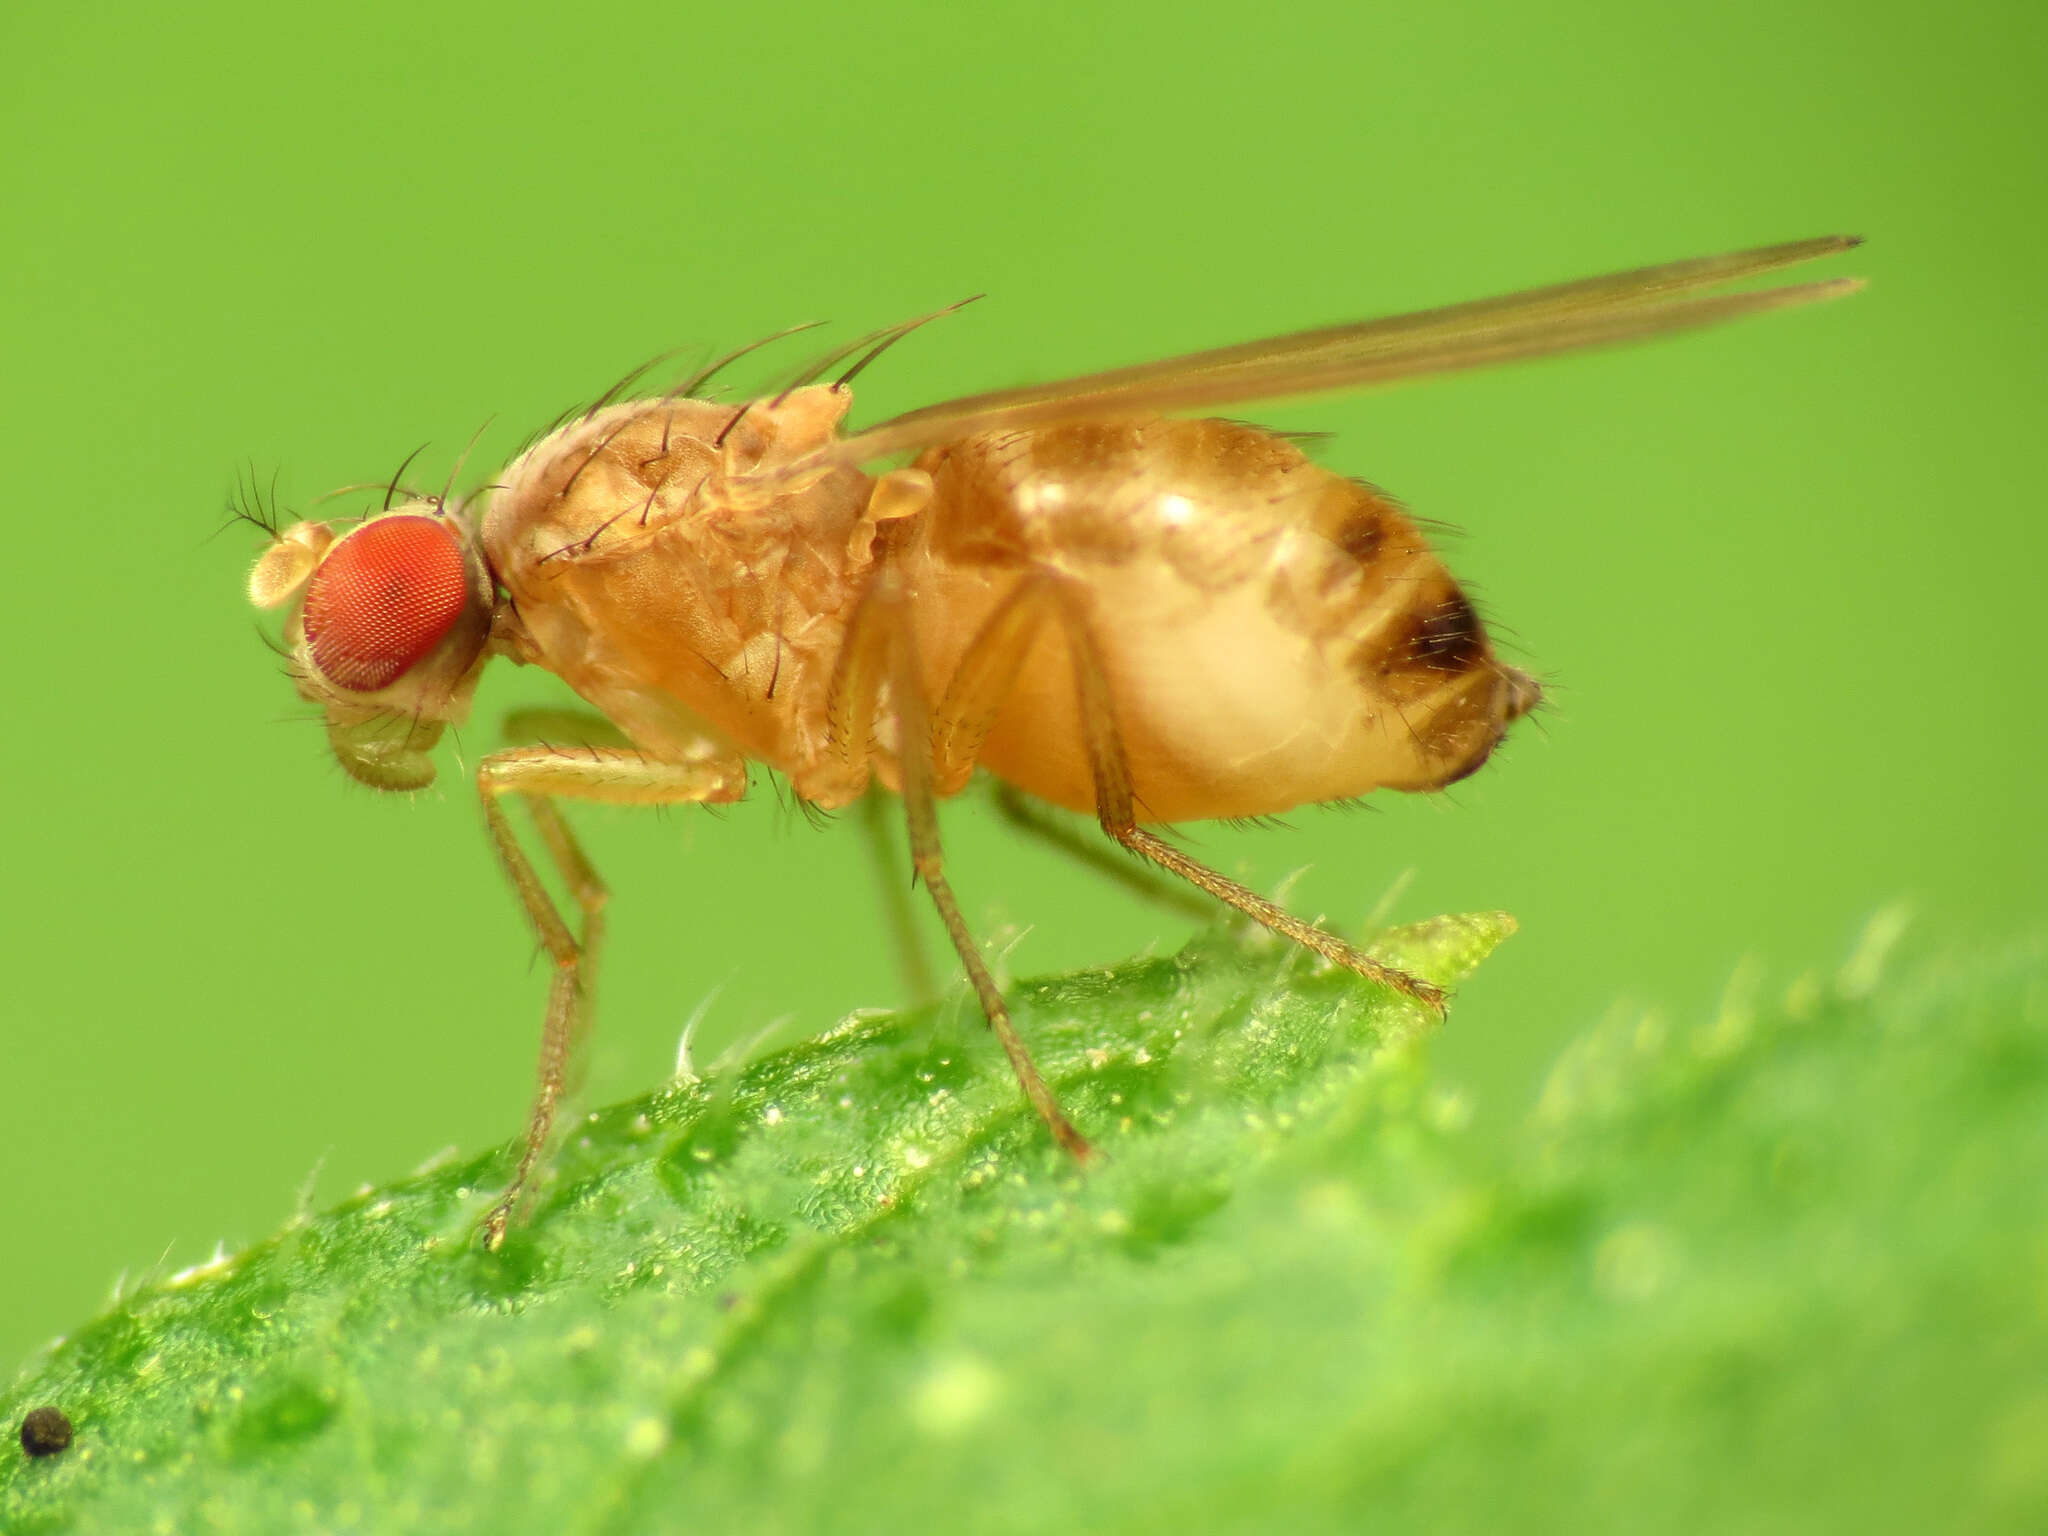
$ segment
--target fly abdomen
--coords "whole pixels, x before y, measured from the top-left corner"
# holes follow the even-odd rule
[[[1021,429],[964,439],[919,461],[935,482],[921,580],[930,603],[924,641],[941,693],[953,662],[1001,592],[1032,567],[1057,574],[1086,606],[1106,671],[1142,819],[1164,821],[1264,814],[1384,788],[1435,789],[1477,768],[1534,686],[1497,663],[1478,617],[1401,507],[1385,495],[1319,466],[1287,439],[1240,423],[1152,418]],[[1044,797],[1085,810],[1092,796],[1070,662],[1055,635],[1030,651],[981,758],[993,771]]]
[[[1349,652],[1348,665],[1376,718],[1410,738],[1413,760],[1404,773],[1384,780],[1388,788],[1435,790],[1470,775],[1486,761],[1511,721],[1532,709],[1542,696],[1539,684],[1527,674],[1499,662],[1471,601],[1433,556],[1425,553],[1420,560],[1409,558],[1397,569],[1385,569],[1381,556],[1368,563],[1363,589],[1367,619]]]

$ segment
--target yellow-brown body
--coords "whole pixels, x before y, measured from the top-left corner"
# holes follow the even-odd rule
[[[848,404],[847,391],[815,388],[746,411],[682,400],[615,407],[548,439],[514,465],[484,520],[484,547],[509,595],[518,652],[562,676],[648,752],[663,757],[696,751],[705,734],[788,775],[799,795],[832,808],[864,789],[868,766],[828,738],[828,702],[848,632],[884,539],[894,546],[908,586],[927,716],[937,711],[964,651],[1022,577],[1048,572],[1067,585],[1099,644],[1141,820],[1156,822],[1261,815],[1383,788],[1434,789],[1475,769],[1537,693],[1529,678],[1497,661],[1470,606],[1404,514],[1381,494],[1322,469],[1286,439],[1232,422],[1151,417],[989,432],[925,452],[915,463],[932,485],[922,510],[876,522],[869,475],[843,467],[764,497],[733,497],[826,442]],[[979,752],[983,767],[1030,793],[1082,812],[1097,808],[1069,646],[1061,626],[1047,624],[1031,643]],[[874,766],[894,788],[900,781],[900,731],[884,694]]]
[[[248,590],[259,607],[286,608],[287,669],[301,696],[323,708],[335,758],[361,782],[405,792],[432,782],[437,738],[467,711],[481,668],[501,654],[557,673],[611,722],[574,741],[506,746],[476,765],[489,839],[553,972],[534,1099],[518,1171],[484,1223],[495,1245],[548,1139],[573,1044],[586,1024],[607,892],[556,806],[563,799],[634,805],[718,804],[742,798],[756,761],[781,772],[810,804],[845,806],[876,777],[902,797],[911,857],[1026,1097],[1060,1145],[1084,1159],[1092,1150],[1033,1063],[946,877],[936,805],[982,766],[1030,794],[1093,815],[1116,843],[1321,956],[1441,1014],[1446,993],[1232,881],[1141,824],[1268,814],[1384,788],[1434,790],[1476,769],[1541,690],[1496,657],[1469,603],[1395,503],[1317,466],[1282,436],[1189,413],[1609,345],[1847,294],[1850,278],[1714,295],[1703,291],[1851,247],[1853,239],[1826,237],[1652,267],[941,402],[844,436],[848,379],[914,324],[877,334],[840,381],[731,405],[674,397],[598,406],[528,449],[491,487],[481,528],[444,495],[385,505],[350,529],[271,523]],[[504,800],[521,799],[581,924],[574,931],[506,819]],[[865,466],[915,454],[910,466],[870,474]]]

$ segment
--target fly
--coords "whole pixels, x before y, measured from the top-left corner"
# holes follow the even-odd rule
[[[1851,248],[1854,238],[1827,237],[1644,269],[936,404],[849,434],[850,377],[906,328],[881,334],[845,377],[731,405],[690,397],[702,374],[671,395],[599,404],[536,442],[475,498],[412,497],[347,526],[307,521],[274,531],[249,580],[256,605],[290,610],[283,641],[299,695],[323,709],[331,749],[352,777],[383,790],[424,788],[442,729],[465,716],[481,669],[497,656],[555,672],[599,714],[577,748],[519,744],[485,757],[475,770],[490,842],[553,968],[535,1092],[517,1172],[484,1223],[495,1248],[546,1145],[573,1047],[586,1025],[606,892],[559,810],[563,799],[643,806],[737,801],[755,761],[782,773],[804,803],[845,807],[876,781],[902,798],[912,859],[1026,1097],[1059,1144],[1084,1161],[1094,1153],[1035,1066],[961,912],[945,870],[936,806],[982,768],[1030,796],[1094,816],[1111,840],[1291,940],[1440,1014],[1446,995],[1198,862],[1154,829],[1204,818],[1261,816],[1383,789],[1433,791],[1473,773],[1542,694],[1536,679],[1500,660],[1472,606],[1402,509],[1374,489],[1321,468],[1282,435],[1193,413],[1239,403],[1373,385],[1661,335],[1852,293],[1854,278],[1714,294],[1725,284]],[[504,812],[506,797],[521,798],[576,910],[573,926],[548,893]]]

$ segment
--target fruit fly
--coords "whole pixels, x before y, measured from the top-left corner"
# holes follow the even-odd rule
[[[1030,796],[1094,816],[1115,843],[1319,955],[1441,1013],[1446,995],[1201,864],[1154,829],[1190,820],[1259,816],[1384,789],[1435,791],[1472,773],[1541,695],[1536,680],[1498,658],[1474,609],[1402,510],[1376,490],[1320,467],[1283,435],[1193,413],[1228,405],[1377,384],[1638,339],[1850,293],[1851,278],[1717,294],[1711,289],[1856,244],[1830,237],[1637,270],[1402,316],[1322,329],[926,407],[849,434],[850,376],[910,327],[883,333],[844,377],[734,404],[694,398],[704,374],[657,398],[602,401],[537,441],[476,497],[414,496],[345,527],[307,521],[274,531],[249,580],[257,606],[290,609],[283,645],[298,693],[324,711],[331,749],[352,777],[383,790],[415,791],[433,780],[432,748],[466,712],[482,666],[497,657],[553,671],[604,717],[585,745],[517,744],[483,758],[475,772],[490,843],[553,967],[534,1096],[516,1174],[484,1224],[495,1247],[547,1142],[572,1047],[585,1025],[606,891],[557,808],[562,799],[634,805],[735,802],[753,761],[780,772],[808,805],[843,808],[877,782],[902,798],[912,859],[1026,1098],[1059,1144],[1084,1160],[1092,1149],[1034,1065],[955,899],[942,854],[937,807],[982,768]],[[580,922],[559,910],[506,817],[506,797],[523,799]]]

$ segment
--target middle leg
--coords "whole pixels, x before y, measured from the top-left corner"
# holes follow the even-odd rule
[[[968,699],[951,689],[935,723],[927,701],[906,583],[892,561],[884,558],[864,596],[848,639],[844,676],[837,680],[848,698],[875,699],[886,676],[896,716],[899,770],[914,871],[924,884],[975,991],[986,1020],[1004,1050],[1024,1094],[1060,1146],[1084,1162],[1095,1154],[1090,1143],[1066,1116],[1023,1041],[946,877],[938,820],[936,778],[971,771],[973,750],[987,724],[976,719],[982,687],[970,687]],[[998,688],[1015,667],[997,652],[1028,644],[1030,624],[999,616],[963,657],[961,672]],[[867,722],[854,711],[842,724],[848,746],[866,741]],[[1029,603],[1033,594],[1021,594],[1010,608]]]

